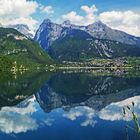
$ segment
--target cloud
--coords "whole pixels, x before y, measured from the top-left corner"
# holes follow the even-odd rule
[[[44,7],[44,6],[41,8],[42,12],[42,13],[53,14],[54,12],[53,7],[52,6],[48,6]]]
[[[79,110],[77,109],[79,108],[75,108],[71,110],[69,110],[71,111],[64,114],[63,113],[63,117],[65,117],[73,121],[74,120],[75,120],[79,117],[83,115],[83,113]]]
[[[2,25],[11,25],[20,24],[24,24],[28,26],[31,30],[33,30],[38,22],[34,19],[31,17],[18,17],[20,18],[15,18],[14,20],[14,17],[11,21],[9,18],[6,18],[2,20],[0,18],[0,22],[1,20],[2,22],[1,21]]]
[[[81,107],[83,106],[79,107],[81,106],[73,108],[68,112],[64,113],[63,116],[64,117],[71,120],[72,121],[76,120],[80,117],[84,117],[84,121],[83,121],[79,124],[84,127],[89,126],[90,126],[94,127],[97,122],[98,121],[94,121],[94,119],[93,119],[95,115],[95,111],[91,108],[86,106]]]
[[[93,5],[90,7],[86,5],[82,6],[81,5],[81,9],[87,13],[88,14],[93,14],[93,13],[98,11],[98,10],[95,5]]]
[[[85,6],[81,6],[81,10],[82,10],[86,13],[85,20],[87,23],[88,24],[89,24],[93,23],[96,19],[96,13],[98,10],[95,5],[91,6],[91,7],[84,5]]]
[[[81,15],[78,12],[74,11],[70,11],[70,12],[63,15],[58,19],[55,21],[59,21],[70,20],[73,24],[82,25],[88,25],[93,23],[98,20],[100,20],[112,28],[115,29],[121,30],[128,33],[136,36],[140,36],[140,12],[135,12],[131,10],[123,11],[105,11],[101,13],[99,13],[99,11],[95,5],[87,6],[88,5],[84,5],[80,7],[81,11],[85,13]],[[10,25],[19,24],[24,24],[28,25],[31,30],[34,30],[36,26],[38,23],[38,21],[32,17],[32,14],[36,13],[38,15],[41,10],[41,13],[45,13],[51,15],[54,13],[54,9],[51,5],[45,6],[36,2],[37,1],[31,0],[0,0],[0,23],[3,25],[7,25],[12,24]]]
[[[0,0],[0,23],[4,25],[13,24],[11,25],[16,24],[21,24],[19,23],[26,24],[31,28],[35,28],[34,27],[37,22],[35,19],[33,19],[31,15],[36,12],[36,11],[38,7],[38,3],[32,0],[28,1],[29,0]]]
[[[86,126],[90,126],[94,127],[97,122],[97,121],[92,120],[94,119],[88,119],[90,118],[86,119],[83,123],[82,121],[81,126],[86,127]]]
[[[98,123],[96,117],[97,117],[103,120],[108,121],[126,121],[132,121],[133,119],[132,115],[127,109],[126,113],[126,117],[124,117],[122,112],[122,108],[127,106],[128,104],[131,108],[132,106],[132,102],[135,102],[135,112],[140,118],[140,96],[135,96],[119,102],[115,103],[113,103],[107,106],[101,110],[99,112],[94,110],[94,109],[87,106],[82,106],[71,108],[69,112],[65,112],[63,115],[63,117],[70,119],[72,121],[79,119],[77,118],[82,118],[80,124],[80,125],[84,127],[89,126],[93,127]]]
[[[96,18],[95,14],[98,10],[95,5],[91,6],[91,7],[84,5],[85,6],[81,6],[81,10],[85,12],[85,16],[82,16],[77,13],[78,12],[72,11],[64,15],[62,15],[62,19],[65,20],[70,20],[73,24],[82,25],[87,25],[93,23],[96,19]]]
[[[109,26],[115,29],[121,30],[130,34],[137,35],[135,36],[140,36],[140,23],[139,25],[140,21],[140,13],[138,13],[134,12],[130,10],[128,11],[112,11],[104,12],[99,14],[98,19],[105,23]]]
[[[69,20],[73,23],[77,24],[81,23],[84,19],[82,16],[78,15],[75,11],[71,11],[71,12],[67,14],[62,16],[63,19],[65,20]]]
[[[28,106],[24,108],[12,107],[3,107],[1,111],[0,110],[0,114],[2,112],[12,112],[22,115],[31,114],[37,111],[37,110],[34,105],[36,104],[34,103],[29,103],[29,105]]]
[[[45,125],[50,126],[52,126],[55,120],[51,118],[46,118],[48,119],[44,120]]]
[[[136,96],[122,101],[121,102],[113,103],[110,105],[101,110],[98,114],[99,118],[103,120],[116,121],[124,120],[129,121],[133,120],[132,115],[131,113],[127,111],[126,113],[127,113],[126,117],[124,117],[122,112],[122,108],[127,106],[127,105],[131,107],[132,106],[132,102],[135,102],[135,112],[138,116],[139,118],[140,114],[140,96]]]
[[[0,131],[1,131],[7,134],[13,133],[18,134],[16,133],[27,132],[29,130],[36,130],[38,128],[38,124],[37,124],[36,120],[31,117],[31,114],[36,112],[37,110],[35,106],[35,102],[30,101],[28,105],[28,106],[22,108],[14,107],[3,107],[0,112]]]
[[[85,106],[83,108],[84,113],[82,114],[85,114],[85,121],[81,123],[81,126],[87,127],[85,126],[90,126],[94,127],[97,122],[98,121],[94,120],[95,114],[96,116],[95,110],[92,109],[92,108]]]
[[[1,112],[0,115],[0,130],[5,133],[9,134],[10,133],[14,133],[18,134],[16,133],[27,132],[29,130],[33,130],[37,129],[38,126],[35,120],[30,117],[26,115],[22,115],[18,114],[14,115],[13,113],[9,112]]]
[[[84,6],[81,6],[81,10],[86,14],[84,15],[79,15],[77,12],[73,11],[70,12],[61,16],[61,18],[63,21],[66,20],[70,20],[73,24],[82,25],[88,25],[93,23],[98,20],[100,20],[112,28],[115,29],[121,30],[128,33],[136,36],[140,36],[140,17],[140,13],[129,10],[127,11],[107,11],[100,13],[98,13],[98,10],[95,5],[90,6],[92,7],[86,5],[82,5]]]

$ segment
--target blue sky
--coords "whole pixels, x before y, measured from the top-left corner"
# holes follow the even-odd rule
[[[112,10],[119,11],[124,11],[128,10],[139,11],[140,9],[140,0],[35,0],[39,3],[45,6],[52,6],[54,8],[54,12],[53,16],[47,15],[48,14],[43,14],[40,16],[41,15],[37,13],[33,15],[37,20],[41,21],[45,18],[50,18],[55,21],[55,19],[59,18],[62,15],[67,13],[71,11],[75,11],[81,15],[84,15],[84,12],[81,11],[80,8],[82,5],[88,5],[90,7],[92,5],[96,5],[96,6],[98,9],[98,14],[102,12],[109,11],[114,11]]]
[[[73,24],[82,25],[86,25],[91,24],[97,21],[98,20],[100,20],[112,28],[124,31],[130,34],[132,34],[136,36],[140,36],[140,0],[0,0],[0,23],[5,26],[11,24],[24,24],[28,25],[31,30],[36,30],[44,19],[47,18],[51,19],[54,22],[61,23],[65,20],[70,20]]]

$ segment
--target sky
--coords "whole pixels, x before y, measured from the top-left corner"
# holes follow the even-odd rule
[[[66,20],[70,20],[73,24],[82,25],[88,25],[100,20],[104,23],[111,27],[111,28],[121,30],[133,35],[138,36],[140,36],[140,0],[0,0],[0,22],[2,25],[17,24],[24,24],[28,25],[31,30],[36,30],[44,19],[48,18],[57,23],[61,23]]]

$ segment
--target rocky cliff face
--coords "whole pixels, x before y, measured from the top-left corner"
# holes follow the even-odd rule
[[[63,29],[61,26],[61,25],[53,23],[48,19],[44,20],[42,24],[40,26],[36,33],[35,37],[34,38],[35,41],[39,42],[42,48],[47,51],[54,41],[58,39],[60,37],[62,29]]]
[[[65,21],[61,24],[57,24],[52,22],[51,20],[47,19],[45,19],[38,29],[34,38],[34,40],[39,42],[44,49],[46,50],[51,46],[53,42],[62,36],[64,29],[74,29],[81,30],[91,35],[92,37],[100,39],[104,39],[116,41],[127,44],[136,45],[140,45],[140,38],[133,36],[121,31],[112,29],[100,21],[98,21],[90,25],[86,26],[80,26],[72,24],[70,21]]]
[[[127,34],[121,31],[115,30],[112,29],[100,21],[98,21],[90,25],[86,26],[80,26],[72,24],[70,21],[65,21],[61,24],[57,24],[46,18],[40,26],[35,35],[34,40],[39,43],[44,50],[48,52],[55,59],[59,61],[65,60],[72,61],[77,61],[82,59],[99,58],[112,58],[130,56],[140,56],[140,38]],[[130,52],[134,52],[133,54]],[[136,50],[135,52],[133,51]]]

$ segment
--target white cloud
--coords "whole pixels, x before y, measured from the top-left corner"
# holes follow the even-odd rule
[[[85,106],[83,108],[84,113],[82,114],[85,114],[86,117],[84,122],[81,123],[81,126],[87,127],[85,126],[90,126],[94,127],[97,122],[98,121],[94,120],[94,117],[96,113],[95,110],[92,109],[92,108]]]
[[[36,120],[31,117],[31,114],[35,113],[37,110],[35,106],[35,102],[30,101],[28,105],[28,106],[22,108],[14,107],[3,107],[0,111],[0,131],[1,131],[7,134],[13,133],[18,134],[16,133],[27,132],[29,130],[36,130],[38,128],[38,124],[37,124]]]
[[[0,23],[4,25],[13,24],[19,24],[21,23],[29,25],[30,28],[34,28],[34,27],[37,22],[36,20],[31,17],[32,14],[36,12],[36,10],[38,7],[38,3],[32,0],[28,1],[29,0],[0,0]]]
[[[97,14],[98,10],[95,5],[94,5],[90,7],[86,5],[82,6],[81,5],[81,10],[85,12],[85,15],[79,15],[77,12],[73,11],[70,12],[64,15],[61,16],[62,20],[70,20],[73,24],[82,25],[88,25],[93,23],[98,20],[100,20],[112,28],[115,29],[121,30],[128,33],[136,36],[140,36],[140,17],[140,13],[129,10],[127,11],[107,11]]]
[[[81,10],[85,12],[85,16],[82,16],[78,14],[76,13],[78,12],[72,11],[64,15],[62,15],[62,19],[65,20],[69,20],[73,23],[79,25],[87,25],[92,23],[95,22],[96,18],[95,14],[98,10],[95,5],[91,6],[91,7],[84,5],[85,6],[81,6]]]
[[[126,117],[124,117],[122,112],[122,108],[127,106],[127,105],[131,107],[132,106],[132,102],[135,102],[135,112],[138,116],[139,118],[140,114],[140,96],[136,96],[131,98],[115,103],[113,103],[101,110],[98,115],[99,117],[100,118],[104,120],[114,121],[121,120],[131,121],[133,118],[132,119],[132,115],[131,113],[127,111],[126,113]]]
[[[34,19],[31,17],[18,17],[20,18],[15,18],[14,20],[14,18],[11,20],[8,18],[3,19],[1,23],[3,24],[1,25],[11,25],[20,24],[24,24],[28,26],[31,30],[33,30],[38,22]]]
[[[31,114],[36,112],[37,110],[35,107],[35,103],[33,102],[34,103],[29,103],[29,105],[28,106],[24,108],[12,107],[3,107],[1,111],[0,110],[0,114],[2,112],[12,112],[22,115]]]
[[[55,120],[51,118],[46,118],[48,119],[44,120],[45,125],[50,126],[52,126],[54,121],[55,121]]]
[[[47,7],[43,7],[41,8],[42,12],[42,13],[53,14],[54,12],[53,7],[51,6],[45,6]]]
[[[62,15],[62,18],[65,20],[70,20],[72,23],[77,24],[81,23],[84,19],[82,16],[78,15],[75,11],[71,11],[71,12],[65,15]]]
[[[81,126],[87,127],[85,126],[90,126],[94,127],[97,122],[97,121],[92,120],[94,119],[88,119],[90,118],[86,119],[83,123],[82,121]]]
[[[81,5],[81,9],[87,13],[88,14],[93,14],[93,13],[98,11],[98,10],[95,5],[93,5],[90,7],[86,5],[82,6]]]
[[[96,13],[98,10],[95,5],[94,5],[90,7],[89,7],[85,5],[86,6],[81,6],[81,8],[86,14],[84,23],[85,21],[87,25],[88,24],[89,24],[93,23],[96,19]]]
[[[30,117],[26,115],[22,115],[18,114],[15,115],[10,112],[1,112],[0,115],[0,130],[5,133],[9,134],[10,133],[16,133],[16,134],[18,133],[25,132],[29,130],[33,130],[37,129],[38,126],[35,120]]]
[[[89,126],[90,126],[94,127],[97,122],[97,121],[93,119],[95,115],[95,111],[91,108],[86,106],[81,107],[83,106],[79,107],[81,106],[77,107],[75,107],[70,110],[70,111],[63,114],[63,118],[64,117],[71,120],[72,121],[76,120],[80,117],[84,117],[85,119],[86,120],[82,121],[80,125],[84,127]]]
[[[125,12],[119,11],[113,11],[100,13],[99,17],[97,18],[99,19],[103,22],[107,24],[109,26],[115,29],[121,30],[130,34],[137,35],[135,36],[140,36],[140,23],[139,25],[140,21],[140,13],[138,13],[128,10],[130,11],[123,11]]]
[[[73,121],[74,120],[75,120],[79,117],[83,115],[83,114],[79,109],[78,111],[78,107],[76,108],[75,108],[64,114],[63,113],[63,117],[65,117]]]
[[[140,115],[140,96],[135,96],[119,102],[113,103],[107,106],[101,110],[99,112],[94,110],[94,109],[87,106],[82,106],[71,108],[69,112],[65,112],[63,115],[63,117],[70,119],[72,121],[79,119],[77,118],[84,118],[84,122],[83,120],[80,123],[80,125],[84,127],[89,126],[93,127],[98,123],[96,119],[96,117],[97,117],[103,120],[110,121],[121,121],[119,120],[126,121],[132,121],[133,119],[131,112],[128,110],[126,110],[126,114],[125,118],[122,111],[123,107],[129,106],[132,107],[132,102],[135,102],[135,112],[138,116],[139,119]]]
[[[140,36],[140,12],[135,12],[131,10],[123,11],[105,11],[101,13],[98,13],[98,10],[96,6],[94,5],[90,6],[84,5],[80,7],[81,11],[84,12],[84,15],[80,15],[78,12],[74,11],[72,11],[61,16],[59,21],[70,20],[73,24],[82,25],[86,25],[94,23],[96,20],[100,20],[112,28],[116,29],[121,30],[128,33],[133,35]],[[37,9],[41,11],[42,13],[53,14],[54,12],[54,10],[52,6],[51,5],[47,6],[42,5],[33,0],[0,0],[0,22],[2,25],[17,24],[24,24],[28,25],[31,30],[34,30],[38,22],[38,21],[33,18],[32,15],[33,13],[37,12]]]

